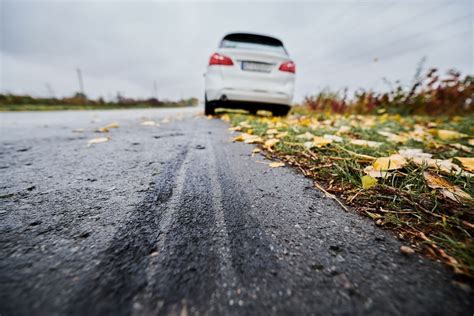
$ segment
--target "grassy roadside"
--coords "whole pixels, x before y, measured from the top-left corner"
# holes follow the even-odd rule
[[[342,114],[320,114],[302,108],[285,118],[230,113],[221,115],[221,119],[229,121],[232,126],[230,130],[235,134],[234,140],[257,144],[267,158],[280,160],[298,169],[306,176],[315,180],[315,185],[340,202],[343,207],[349,206],[357,212],[373,219],[377,225],[393,231],[411,246],[400,249],[408,254],[415,250],[448,264],[457,274],[473,277],[474,273],[474,181],[473,153],[474,149],[474,115],[459,117],[402,116],[394,114],[366,115]],[[269,167],[277,167],[283,164],[273,163]]]
[[[0,112],[15,111],[53,111],[76,110],[106,110],[125,109],[129,109],[162,108],[185,107],[184,106],[171,103],[167,104],[158,106],[154,106],[147,104],[127,105],[113,104],[93,105],[89,104],[71,105],[55,104],[51,105],[45,104],[0,104]]]

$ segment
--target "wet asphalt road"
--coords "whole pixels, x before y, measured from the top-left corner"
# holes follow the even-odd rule
[[[345,211],[314,188],[311,182],[290,168],[269,169],[262,156],[251,157],[251,145],[230,142],[231,137],[224,122],[197,115],[198,109],[181,110],[146,110],[95,112],[1,113],[0,260],[0,315],[207,315],[267,315],[271,314],[316,315],[473,315],[473,295],[455,285],[454,276],[441,265],[415,255],[407,257],[399,253],[400,244],[391,233],[383,231],[366,218]],[[92,130],[117,120],[121,127],[110,131],[111,141],[87,147],[88,139],[101,136]],[[144,126],[139,123],[146,118],[161,122],[159,126]],[[71,132],[77,128],[85,128],[83,133]]]

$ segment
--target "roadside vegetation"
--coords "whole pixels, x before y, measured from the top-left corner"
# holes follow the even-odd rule
[[[90,99],[85,95],[77,92],[74,96],[62,98],[37,98],[26,95],[0,94],[0,111],[40,111],[71,110],[118,109],[141,108],[152,108],[177,107],[196,106],[199,100],[195,98],[184,99],[176,101],[163,100],[159,100],[155,98],[141,99],[136,99],[128,98],[118,95],[115,101],[106,101],[102,98],[94,99]]]
[[[315,180],[315,185],[340,204],[346,210],[351,209],[374,220],[376,225],[392,230],[408,244],[399,250],[408,255],[415,251],[419,251],[450,266],[456,274],[474,277],[474,158],[474,80],[469,76],[462,78],[460,74],[452,72],[440,77],[435,70],[430,70],[425,76],[416,79],[411,87],[397,86],[387,93],[360,91],[350,98],[344,93],[334,93],[324,91],[315,96],[310,96],[288,116],[283,118],[264,115],[255,116],[239,113],[228,113],[221,115],[222,119],[230,122],[234,140],[259,145],[253,152],[261,152],[268,158],[276,161],[269,163],[269,167],[278,167],[287,164],[298,169],[306,176]]]

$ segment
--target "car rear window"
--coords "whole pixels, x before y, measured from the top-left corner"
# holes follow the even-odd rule
[[[284,48],[283,43],[279,40],[271,37],[259,35],[249,34],[238,33],[234,34],[230,34],[224,37],[220,44],[220,48],[236,48],[254,50],[261,50],[274,52],[282,54],[287,55],[286,49]]]

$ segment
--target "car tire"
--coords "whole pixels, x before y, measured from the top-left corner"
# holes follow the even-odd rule
[[[276,108],[272,110],[273,117],[274,116],[285,116],[289,113],[290,109],[290,107],[288,106],[283,106]]]
[[[214,103],[207,100],[207,96],[205,96],[205,111],[204,109],[205,115],[214,115],[215,113],[215,107]]]
[[[258,109],[250,109],[248,110],[249,114],[253,115],[257,115]]]

